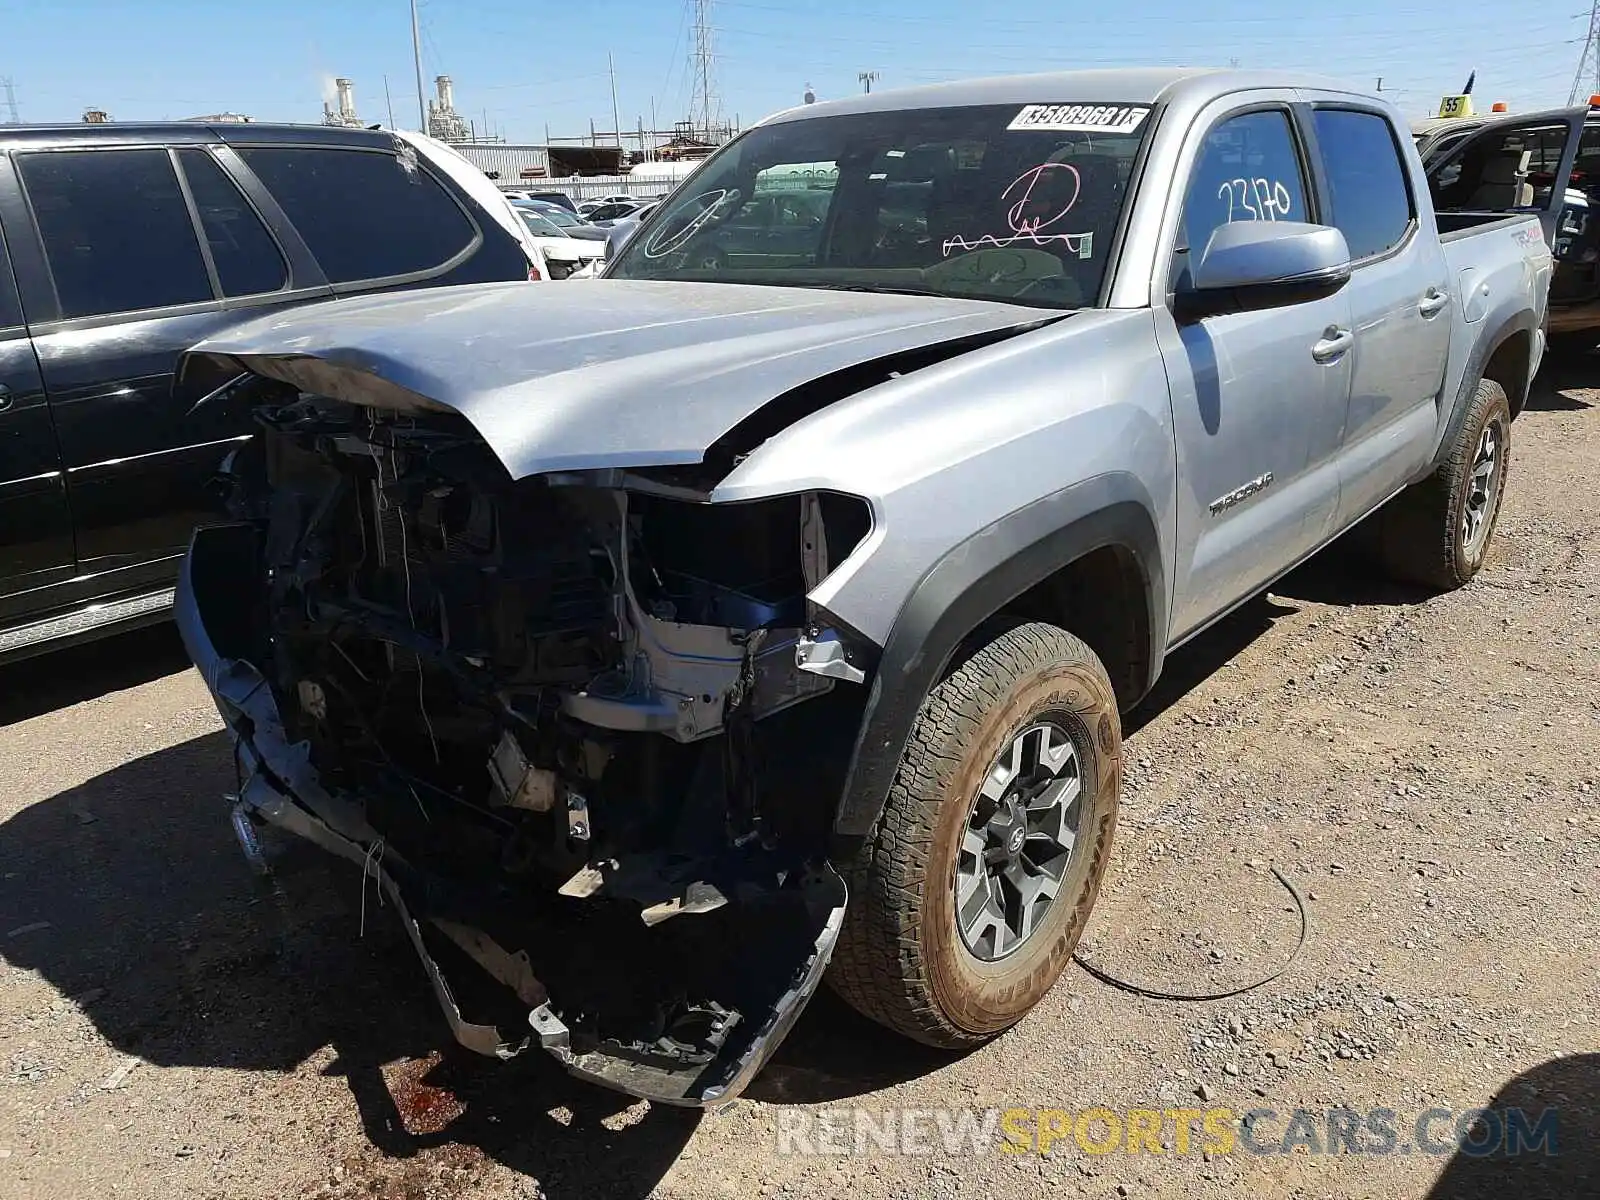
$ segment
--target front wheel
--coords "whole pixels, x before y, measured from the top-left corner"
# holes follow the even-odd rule
[[[927,696],[914,727],[875,835],[846,869],[852,897],[828,979],[839,995],[865,1015],[915,1040],[948,1049],[977,1045],[1016,1023],[1044,996],[1071,958],[1106,870],[1117,816],[1121,755],[1120,718],[1106,669],[1083,642],[1052,625],[1028,623],[1009,628],[978,647]]]
[[[1404,491],[1375,516],[1378,548],[1386,571],[1396,579],[1442,590],[1458,588],[1476,576],[1484,564],[1498,518],[1505,485],[1510,446],[1511,413],[1504,389],[1492,380],[1480,380],[1451,442],[1446,459],[1432,475]]]

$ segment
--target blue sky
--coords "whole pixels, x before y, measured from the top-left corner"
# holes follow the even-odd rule
[[[858,71],[880,71],[880,88],[974,75],[1131,64],[1211,64],[1314,69],[1373,86],[1379,76],[1405,111],[1421,117],[1476,69],[1479,107],[1500,99],[1522,109],[1565,102],[1588,19],[1579,0],[1526,13],[1516,4],[1454,5],[1409,0],[1350,0],[1317,17],[1312,6],[1275,0],[1225,0],[1208,6],[1176,0],[1117,5],[1035,0],[983,3],[970,0],[713,0],[719,98],[726,114],[746,122],[797,102],[808,82],[822,99],[858,90]],[[12,77],[23,121],[75,120],[88,105],[105,108],[120,120],[178,118],[225,110],[242,111],[259,120],[315,120],[337,74],[354,79],[359,112],[370,122],[386,121],[385,75],[398,123],[417,125],[417,106],[407,0],[48,0],[0,0],[0,78]],[[690,89],[688,0],[421,0],[424,73],[451,73],[463,114],[519,141],[574,134],[611,124],[607,53],[614,55],[622,124],[649,123],[653,103],[663,125],[685,114]]]

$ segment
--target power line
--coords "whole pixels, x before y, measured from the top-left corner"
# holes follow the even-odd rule
[[[683,39],[687,22],[687,7],[679,11],[679,22],[674,38],[671,51],[667,57],[666,74],[661,86],[661,94],[664,99],[672,94],[672,85],[673,75],[679,63],[679,50],[683,43]]]
[[[1152,56],[1146,34],[1114,32],[1095,38],[1095,52],[1086,53],[1083,43],[1055,50],[1032,35],[1022,34],[987,44],[967,38],[962,45],[971,54],[1008,54],[1016,62],[1039,62],[1041,51],[1071,64],[1100,63],[1129,66],[1150,61]],[[1315,47],[1320,58],[1330,42],[1327,33],[1287,31],[1269,34],[1228,35],[1223,28],[1217,33],[1229,46],[1271,52]],[[835,44],[875,50],[905,52],[904,38],[866,38],[858,34],[825,33],[810,29],[803,34],[809,44]],[[1414,51],[1419,31],[1392,31],[1381,34],[1361,34],[1358,41],[1364,49]],[[791,45],[799,34],[775,29],[760,30],[725,26],[719,27],[718,35]],[[1192,45],[1154,54],[1156,58],[1179,58],[1193,64],[1195,56]],[[1523,27],[1523,33],[1554,33],[1571,28],[1570,22]],[[1453,27],[1456,32],[1489,32],[1488,27],[1466,24]],[[1123,50],[1117,40],[1124,36],[1131,39]],[[1552,38],[1549,44],[1559,44],[1564,39]]]
[[[1204,26],[1207,30],[1242,25],[1287,26],[1295,22],[1284,15],[1220,17],[1209,15],[1184,17],[1152,12],[1118,14],[1117,27],[1141,23],[1168,27]],[[850,19],[878,24],[926,24],[970,32],[974,25],[968,17],[909,15],[902,12],[852,10]],[[990,19],[986,16],[980,26],[985,32],[1013,30],[1037,38],[1040,27],[1054,32],[1062,29],[1060,18],[1028,18]],[[1395,8],[1384,6],[1381,11],[1349,14],[1355,18],[1369,17],[1387,29],[1398,16],[1418,16],[1437,22],[1437,7]],[[748,11],[776,13],[812,20],[804,11],[798,11],[791,5],[770,5],[734,0],[718,0],[722,7]],[[1098,27],[1096,33],[1105,33],[1104,27]],[[1452,20],[1452,32],[1459,26]],[[1326,37],[1324,33],[1310,36]]]

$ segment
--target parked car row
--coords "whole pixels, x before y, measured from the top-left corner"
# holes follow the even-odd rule
[[[513,190],[502,193],[511,201],[534,200],[556,205],[573,214],[577,214],[577,204],[568,193],[561,191],[539,191]]]
[[[603,227],[620,220],[639,213],[651,206],[651,202],[646,202],[628,198],[612,198],[604,200],[587,202],[578,206],[578,214],[587,221]]]
[[[527,285],[561,260],[466,159],[419,135],[318,127],[184,124],[0,128],[0,659],[168,616],[178,561],[197,522],[212,512],[206,484],[227,452],[255,430],[247,407],[231,402],[223,380],[187,379],[181,396],[173,388],[179,355],[198,341],[255,317],[297,305],[377,292],[472,284]],[[192,400],[223,388],[204,405]]]
[[[543,259],[548,278],[555,281],[594,276],[606,257],[605,231],[577,220],[559,206],[536,201],[513,201],[512,205],[527,229],[533,244]]]
[[[664,192],[649,196],[616,193],[580,202],[573,199],[568,192],[557,190],[540,191],[510,190],[501,193],[513,202],[536,201],[556,205],[587,221],[611,222],[648,208],[669,194]]]

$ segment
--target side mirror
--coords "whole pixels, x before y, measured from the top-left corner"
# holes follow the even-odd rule
[[[1351,274],[1349,249],[1341,231],[1332,227],[1285,221],[1238,221],[1219,226],[1190,265],[1187,284],[1174,297],[1178,318],[1189,321],[1226,313],[1253,311],[1302,303],[1334,294],[1348,282]]]

